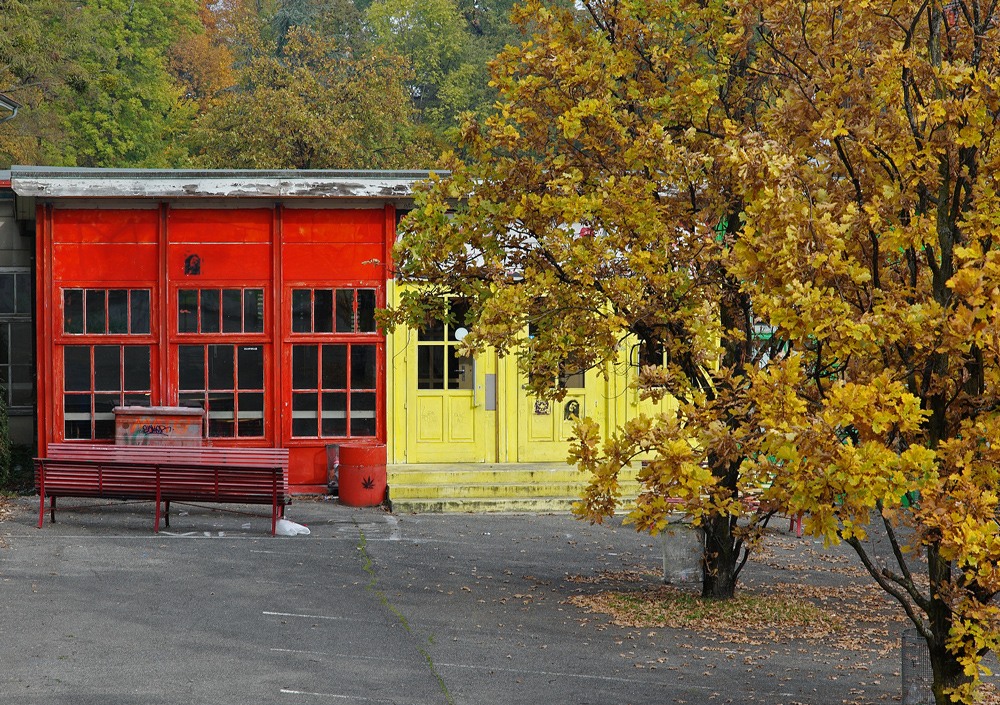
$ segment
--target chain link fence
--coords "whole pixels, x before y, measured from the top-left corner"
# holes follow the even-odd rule
[[[933,674],[926,642],[914,627],[903,630],[901,637],[901,645],[902,705],[934,705],[935,701],[932,690]]]

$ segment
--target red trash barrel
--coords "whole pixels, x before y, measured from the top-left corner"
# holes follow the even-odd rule
[[[339,452],[340,459],[339,468],[339,497],[341,502],[353,507],[375,506],[381,504],[385,499],[387,484],[387,453],[386,444],[379,445],[357,446],[341,445]]]

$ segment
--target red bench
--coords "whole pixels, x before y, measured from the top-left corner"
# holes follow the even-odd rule
[[[287,476],[288,466],[288,450],[275,448],[243,448],[103,445],[99,444],[50,444],[47,448],[48,457],[35,459],[36,486],[40,494],[39,529],[43,524],[46,497],[50,498],[51,521],[55,522],[56,497],[78,497],[153,501],[157,504],[154,531],[159,530],[161,501],[166,503],[166,526],[169,526],[169,502],[174,501],[272,505],[272,535],[289,499]]]

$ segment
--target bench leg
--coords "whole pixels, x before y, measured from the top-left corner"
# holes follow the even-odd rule
[[[56,496],[52,496],[50,499],[50,518],[52,524],[56,522],[55,516],[56,504]]]
[[[45,496],[43,491],[40,495],[40,506],[38,528],[42,528],[43,524],[45,509]]]
[[[790,522],[789,530],[790,532],[794,527],[796,531],[796,537],[801,538],[803,534],[802,529],[802,512],[789,516]]]
[[[165,508],[164,517],[165,527],[169,529],[169,520],[170,502],[168,499],[165,503]]]

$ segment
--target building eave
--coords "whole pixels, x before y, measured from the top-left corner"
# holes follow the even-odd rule
[[[430,177],[431,171],[367,171],[227,170],[115,169],[100,169],[14,166],[11,170],[11,185],[19,196],[43,200],[67,198],[132,198],[155,199],[242,198],[285,199],[412,199],[414,184]]]

